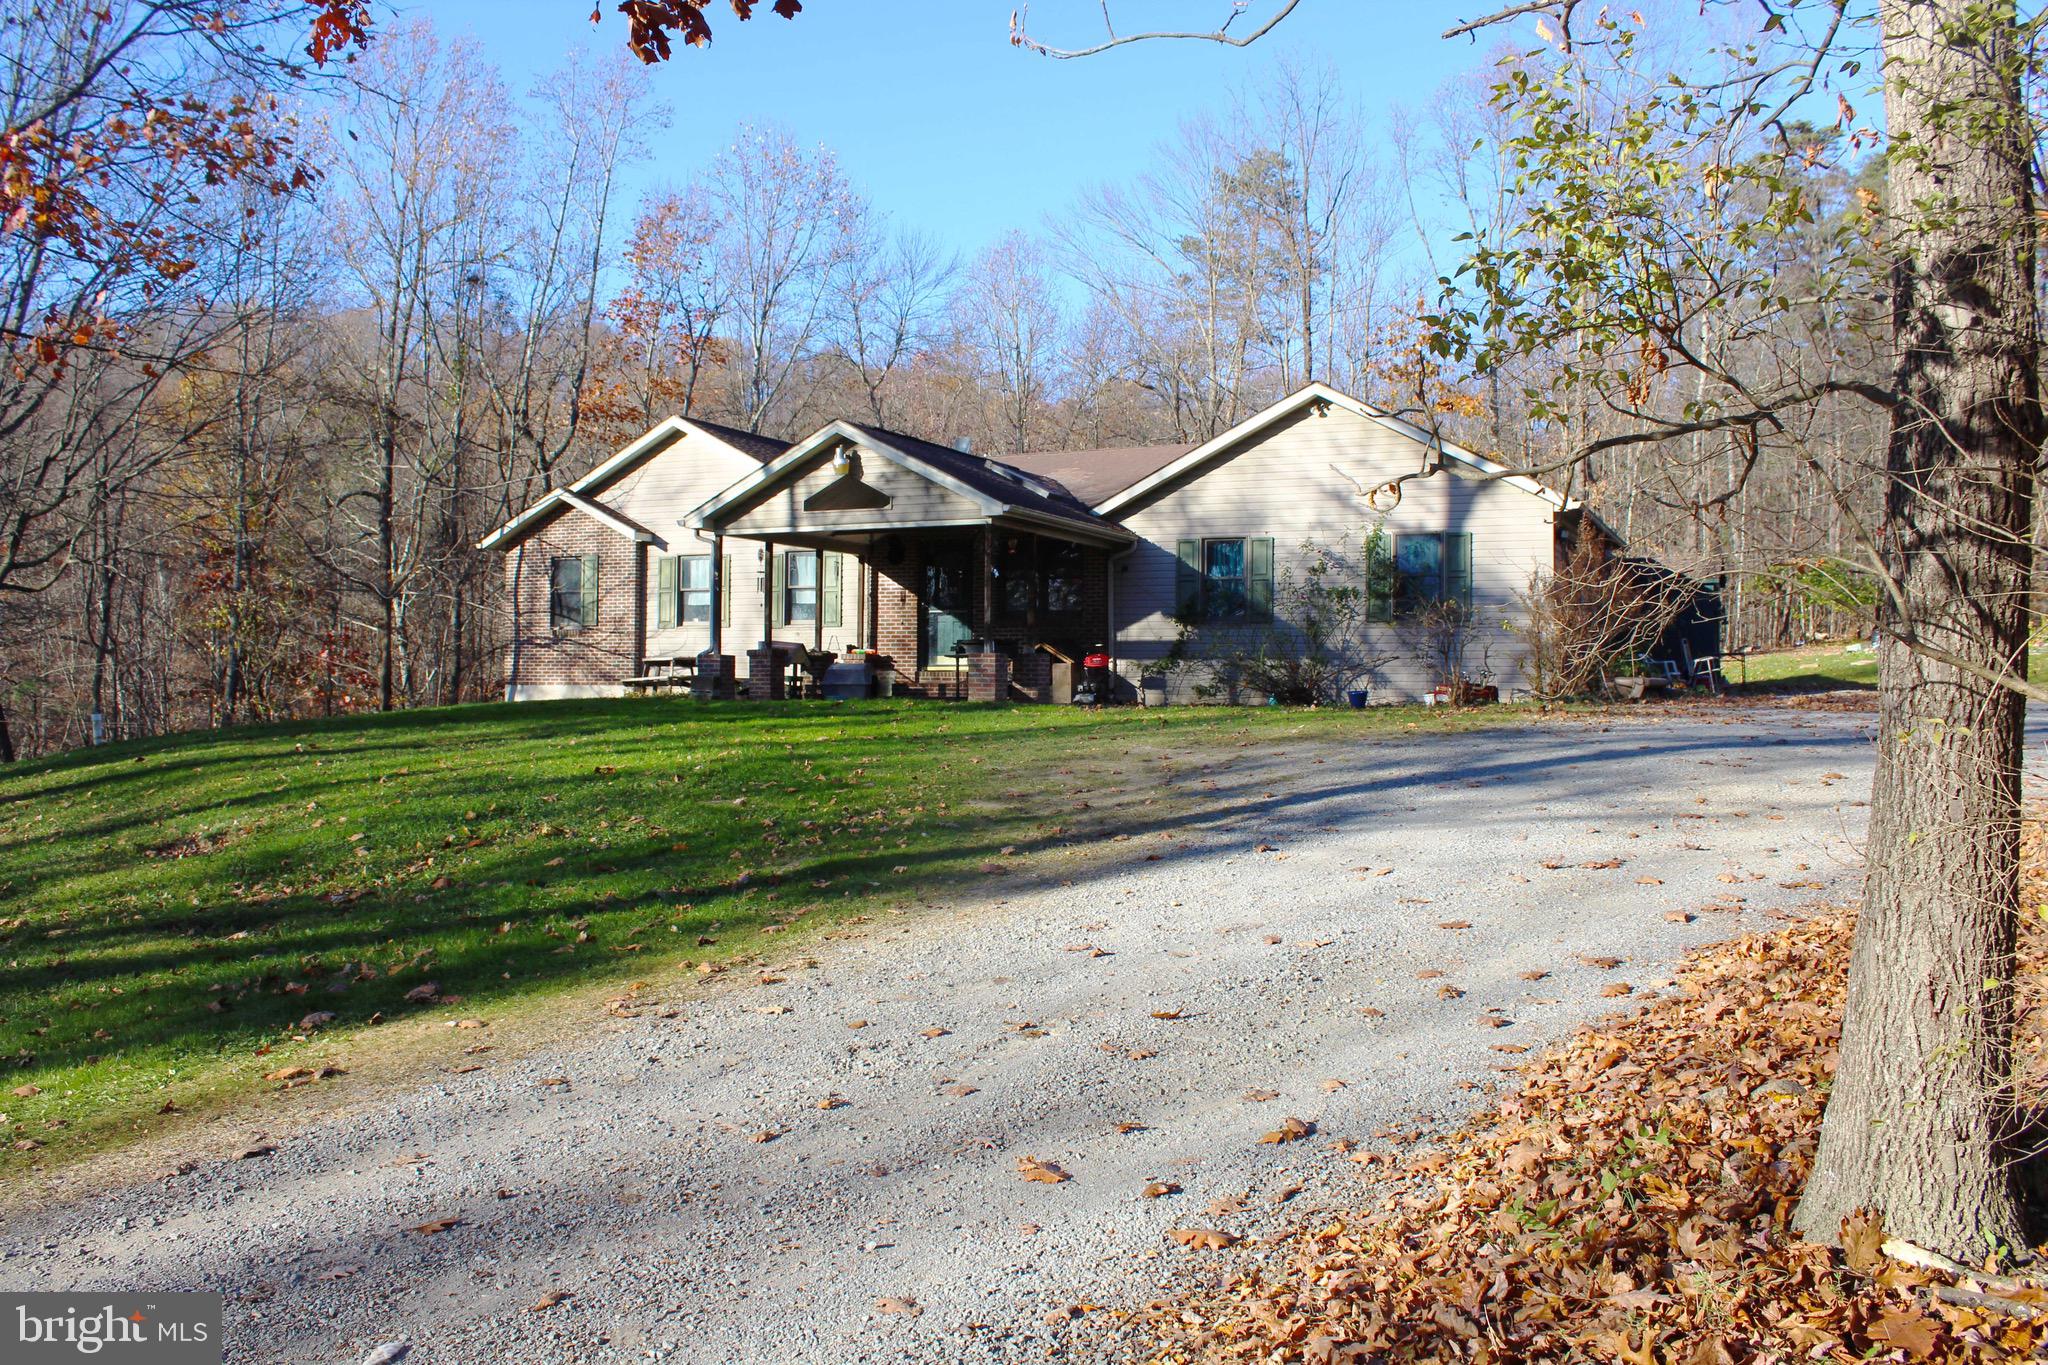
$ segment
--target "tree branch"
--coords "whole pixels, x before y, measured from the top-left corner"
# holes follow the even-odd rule
[[[1028,4],[1012,13],[1011,44],[1047,57],[1064,60],[1092,56],[1119,47],[1141,42],[1159,40],[1188,40],[1209,41],[1235,47],[1247,47],[1273,30],[1298,7],[1300,0],[1280,0],[1279,8],[1251,31],[1240,34],[1230,32],[1233,25],[1247,13],[1254,0],[1231,0],[1231,12],[1215,29],[1207,31],[1177,31],[1161,30],[1119,35],[1115,30],[1108,0],[1103,1],[1103,17],[1107,36],[1103,41],[1080,48],[1057,48],[1031,37],[1028,31]]]

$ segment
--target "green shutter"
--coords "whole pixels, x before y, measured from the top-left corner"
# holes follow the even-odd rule
[[[581,600],[581,625],[592,626],[598,622],[599,555],[587,554],[582,557],[581,582],[580,586]]]
[[[1473,595],[1472,572],[1472,537],[1470,533],[1446,533],[1443,538],[1444,544],[1442,561],[1443,591],[1444,600],[1457,603],[1467,609],[1471,608]]]
[[[1195,622],[1201,619],[1202,546],[1198,539],[1180,539],[1177,543],[1177,563],[1174,614],[1184,622]]]
[[[771,599],[771,626],[784,626],[787,621],[788,561],[791,552],[785,551],[774,554],[772,564]]]
[[[1376,527],[1367,539],[1365,549],[1368,599],[1367,618],[1369,622],[1390,623],[1394,620],[1395,581],[1395,558],[1392,540],[1382,527]]]
[[[722,556],[719,578],[719,602],[718,607],[721,625],[730,625],[732,621],[733,581],[733,556],[728,552]]]
[[[824,627],[835,628],[842,625],[843,609],[843,556],[835,551],[821,554],[819,569],[819,610],[820,622]]]
[[[680,559],[675,556],[662,556],[657,561],[657,629],[673,629],[679,620],[678,602],[680,590]]]
[[[1248,613],[1251,620],[1264,622],[1272,620],[1274,613],[1274,542],[1271,537],[1248,538],[1246,548]]]

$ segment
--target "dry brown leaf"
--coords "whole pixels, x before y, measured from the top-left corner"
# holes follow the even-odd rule
[[[1546,970],[1529,970],[1519,973],[1519,979],[1532,982],[1544,979],[1550,974]]]
[[[1235,1245],[1240,1239],[1233,1234],[1215,1229],[1176,1228],[1167,1230],[1166,1235],[1181,1246],[1195,1250],[1223,1250]]]
[[[436,1235],[461,1225],[463,1221],[460,1217],[448,1217],[428,1221],[413,1227],[413,1231],[419,1234],[429,1236]]]
[[[1644,885],[1663,885],[1662,879],[1651,876],[1643,875],[1636,879],[1637,884]]]
[[[878,1299],[875,1306],[877,1312],[884,1314],[913,1317],[921,1315],[924,1310],[913,1298],[891,1296]]]
[[[1438,923],[1437,928],[1445,930],[1462,930],[1469,929],[1473,926],[1470,921],[1462,920],[1451,920]]]
[[[1579,959],[1584,965],[1604,970],[1612,969],[1622,964],[1622,959],[1615,957],[1586,955],[1582,954]]]
[[[1279,1098],[1278,1092],[1260,1089],[1253,1089],[1245,1091],[1243,1097],[1246,1101],[1257,1103],[1267,1102]]]
[[[1157,1020],[1164,1020],[1175,1021],[1185,1018],[1183,1011],[1178,1008],[1160,1011],[1153,1011],[1150,1017]]]
[[[1617,998],[1631,995],[1634,989],[1629,982],[1614,982],[1604,986],[1599,994],[1604,998]]]
[[[1052,1184],[1061,1183],[1071,1178],[1069,1173],[1057,1165],[1032,1156],[1021,1156],[1017,1158],[1017,1173],[1027,1181]]]
[[[1290,1116],[1283,1119],[1278,1128],[1265,1134],[1258,1140],[1260,1144],[1284,1144],[1311,1136],[1315,1126],[1297,1117]]]
[[[1142,1192],[1142,1197],[1149,1199],[1155,1199],[1181,1192],[1181,1186],[1177,1183],[1170,1181],[1155,1181],[1146,1185]]]
[[[528,1312],[540,1312],[548,1310],[565,1302],[574,1297],[570,1292],[561,1290],[550,1290],[528,1308]]]

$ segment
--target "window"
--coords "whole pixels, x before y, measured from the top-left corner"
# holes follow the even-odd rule
[[[995,601],[998,616],[1005,620],[1026,621],[1074,616],[1082,610],[1085,551],[1074,543],[1022,534],[1006,534],[997,539],[994,571],[996,580]]]
[[[1245,542],[1241,539],[1205,540],[1203,549],[1202,616],[1206,621],[1224,621],[1242,619],[1247,610]]]
[[[712,618],[712,576],[710,555],[685,557],[681,559],[679,576],[680,594],[680,620],[684,623],[709,623]]]
[[[1370,585],[1369,619],[1382,622],[1418,616],[1443,603],[1469,608],[1472,601],[1472,536],[1468,533],[1449,532],[1395,535],[1389,553],[1383,537],[1378,535],[1368,545]]]
[[[1077,615],[1083,609],[1083,582],[1085,555],[1081,547],[1070,542],[1046,541],[1041,543],[1040,568],[1042,581],[1043,611],[1050,616],[1057,617]]]
[[[553,630],[573,633],[597,623],[598,555],[551,559],[549,585],[550,617]]]
[[[814,622],[818,619],[819,555],[814,551],[793,551],[787,553],[784,598],[784,620],[791,623]]]
[[[1274,582],[1273,541],[1267,537],[1226,537],[1178,542],[1177,616],[1189,624],[1259,622],[1272,619]]]

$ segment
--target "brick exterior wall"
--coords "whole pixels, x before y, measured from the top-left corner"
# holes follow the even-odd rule
[[[1063,648],[1075,658],[1108,640],[1108,551],[1088,547],[1082,554],[1082,609],[1070,619],[1031,624],[1015,619],[984,620],[984,608],[990,588],[984,539],[977,534],[971,538],[970,569],[972,604],[968,621],[970,633],[995,642],[1012,660],[1010,675],[1036,699],[1050,700],[1051,659],[1033,647],[1042,640]],[[906,535],[901,563],[892,564],[879,548],[873,558],[876,572],[875,649],[893,660],[900,686],[918,686],[948,696],[955,695],[963,682],[959,670],[948,666],[919,668],[923,621],[919,605],[927,550],[939,541]]]
[[[619,695],[621,680],[639,673],[644,631],[646,548],[581,513],[564,512],[505,554],[505,606],[500,619],[505,636],[506,694],[510,700]],[[581,629],[557,631],[551,621],[549,606],[551,561],[595,553],[600,559],[596,624]]]

